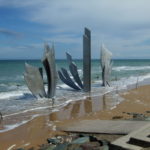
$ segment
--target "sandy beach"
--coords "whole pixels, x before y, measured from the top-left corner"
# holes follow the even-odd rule
[[[42,116],[36,118],[31,121],[12,130],[6,132],[0,133],[0,148],[1,150],[21,148],[20,147],[27,149],[32,148],[36,149],[40,148],[40,145],[47,143],[46,139],[56,135],[65,135],[68,133],[57,131],[57,127],[63,126],[65,125],[66,126],[74,122],[76,122],[80,120],[91,120],[95,119],[106,120],[118,119],[121,120],[133,118],[133,115],[129,115],[132,113],[138,113],[143,114],[150,117],[150,85],[146,85],[138,88],[123,92],[120,95],[124,100],[117,105],[118,101],[118,99],[113,99],[111,94],[104,95],[103,97],[89,97],[85,100],[81,100],[69,103],[68,105],[62,108],[57,112],[51,113],[50,115]]]

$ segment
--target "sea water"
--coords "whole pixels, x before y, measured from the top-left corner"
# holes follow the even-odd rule
[[[11,129],[25,122],[30,118],[30,119],[42,114],[49,113],[50,111],[54,111],[66,104],[72,101],[78,100],[87,96],[83,91],[75,91],[63,83],[58,79],[57,84],[55,100],[47,99],[45,98],[37,99],[32,95],[27,86],[24,80],[23,74],[25,70],[25,62],[38,67],[43,67],[43,66],[40,60],[0,60],[0,111],[3,115],[4,120],[7,120],[8,124],[8,129]],[[117,88],[122,89],[127,89],[128,85],[132,85],[142,81],[150,79],[150,59],[139,59],[128,59],[124,60],[113,60],[113,64],[111,77],[110,86],[105,88],[100,85],[102,84],[101,77],[101,71],[100,60],[92,60],[92,69],[91,74],[92,80],[91,78],[92,88],[91,95],[101,95]],[[66,60],[56,60],[57,71],[63,67],[69,70]],[[81,79],[83,79],[83,74],[82,70],[83,66],[82,60],[74,60],[78,68],[78,71]],[[47,83],[46,74],[44,70],[43,74],[44,78],[44,82]],[[18,115],[20,115],[21,113],[22,119],[18,119]],[[45,88],[47,88],[47,84],[45,84]]]

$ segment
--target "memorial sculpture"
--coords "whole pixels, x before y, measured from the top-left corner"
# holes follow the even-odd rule
[[[112,64],[111,57],[112,59],[112,54],[103,44],[101,47],[101,62],[102,76],[102,86],[106,86],[106,85],[110,86],[110,82],[109,84],[110,80],[110,77],[112,69]]]
[[[35,97],[42,97],[53,98],[55,95],[56,87],[57,75],[55,61],[55,55],[54,46],[50,47],[46,43],[45,47],[45,51],[44,56],[42,60],[46,73],[47,77],[48,88],[47,93],[45,90],[43,78],[43,72],[42,68],[38,68],[30,65],[26,63],[25,68],[26,72],[24,73],[24,77],[28,87],[32,93]],[[62,79],[60,80],[70,87],[76,90],[82,90],[82,88],[84,92],[90,92],[91,90],[91,33],[89,29],[85,28],[84,30],[83,41],[83,83],[81,80],[78,71],[77,65],[73,61],[72,56],[68,53],[66,53],[67,61],[69,68],[69,72],[64,68],[60,68],[62,69],[58,71],[59,78]],[[109,82],[110,80],[110,76],[112,68],[112,60],[111,62],[112,53],[102,45],[101,50],[101,58],[102,78],[102,86],[106,86],[106,85],[110,86]]]
[[[24,73],[24,77],[29,89],[32,93],[34,96],[39,97],[46,97],[46,93],[44,88],[44,84],[41,73],[39,69],[39,68],[32,66],[26,63],[25,64],[25,70],[26,72]]]
[[[78,73],[78,70],[76,64],[73,62],[72,57],[69,53],[66,53],[67,59],[67,60],[69,67],[70,72],[73,77],[73,79],[71,78],[68,72],[65,68],[61,68],[61,72],[59,69],[58,73],[59,77],[61,80],[63,82],[70,87],[76,90],[81,90],[83,87],[83,85]]]
[[[85,92],[87,92],[91,91],[91,33],[89,29],[85,28],[83,38],[83,88]]]
[[[45,69],[46,71],[48,86],[47,97],[50,98],[54,97],[55,95],[56,87],[57,75],[56,70],[55,57],[55,53],[54,46],[51,47],[53,48],[48,47],[50,46],[46,44],[45,47],[45,53],[42,61]]]
[[[83,85],[81,80],[79,76],[77,65],[76,66],[75,62],[72,61],[72,58],[70,54],[68,53],[66,53],[68,63],[70,72],[72,75],[74,79],[80,88],[83,89]]]
[[[41,72],[43,72],[41,68],[38,68],[30,65],[26,63],[25,66],[25,70],[24,77],[28,87],[31,92],[34,96],[38,98],[38,97],[42,97],[53,98],[55,96],[56,86],[57,75],[56,73],[55,56],[54,47],[53,45],[51,49],[46,43],[45,47],[45,51],[44,56],[42,61],[45,69],[46,71],[48,87],[48,91],[46,93],[45,90],[44,83],[42,75],[43,73]]]
[[[66,84],[72,88],[76,90],[80,90],[82,89],[86,92],[92,91],[91,90],[91,33],[89,29],[85,28],[83,38],[83,84],[79,76],[78,70],[76,64],[73,62],[72,57],[69,53],[66,53],[68,65],[69,65],[69,70],[71,74],[72,75],[74,80],[72,80],[68,73],[66,69],[62,68],[61,67],[61,71],[58,71],[59,78]]]

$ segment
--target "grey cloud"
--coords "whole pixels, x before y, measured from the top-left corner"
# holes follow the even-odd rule
[[[22,34],[17,32],[6,29],[0,29],[0,34],[2,34],[6,36],[18,37],[22,36]]]
[[[85,26],[92,30],[92,47],[94,50],[94,55],[95,57],[99,55],[100,45],[101,43],[105,43],[114,52],[114,56],[118,57],[125,54],[126,52],[126,56],[131,56],[131,53],[137,50],[144,57],[150,47],[146,47],[142,46],[142,42],[149,40],[150,30],[150,21],[149,17],[150,11],[149,7],[150,5],[150,0],[88,0],[60,0],[26,0],[27,1],[13,0],[10,1],[6,0],[0,0],[0,5],[5,5],[13,7],[27,7],[28,11],[26,14],[25,19],[34,22],[46,25],[49,25],[53,27],[53,29],[48,31],[49,33],[55,35],[45,40],[61,43],[69,44],[71,49],[72,43],[77,44],[82,40],[82,33]],[[70,33],[75,36],[67,36],[63,34]],[[81,43],[78,47],[78,49],[82,49]],[[80,35],[81,38],[77,38],[76,35]]]

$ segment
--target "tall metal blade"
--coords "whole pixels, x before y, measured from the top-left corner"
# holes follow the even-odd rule
[[[72,62],[69,66],[70,71],[74,79],[81,89],[83,89],[83,85],[78,73],[78,70],[76,64]]]
[[[83,89],[83,85],[81,80],[79,76],[78,69],[75,63],[74,61],[73,63],[72,56],[68,53],[66,53],[68,63],[70,72],[72,75],[76,83],[78,84],[81,89]]]
[[[48,45],[45,45],[45,52],[44,57],[42,61],[46,71],[48,83],[48,90],[47,94],[49,98],[51,98],[55,96],[56,86],[57,77],[56,68],[55,60],[54,45],[51,49]]]
[[[69,81],[71,80],[66,80],[68,79],[64,76],[65,75],[60,72],[62,71],[58,71],[59,78],[60,78],[62,82],[63,82],[70,87],[76,90],[80,90],[81,89],[77,87],[74,83],[74,82]]]
[[[76,88],[80,89],[74,82],[69,75],[68,71],[64,68],[61,68],[62,72],[64,76],[72,85],[76,86]]]
[[[103,86],[110,85],[109,83],[110,79],[110,76],[112,68],[112,64],[111,60],[112,54],[108,49],[106,49],[104,45],[102,45],[101,50],[101,61],[102,75],[102,84]]]
[[[40,72],[38,68],[32,66],[26,63],[25,66],[26,73],[25,71],[24,76],[26,82],[29,89],[35,97],[46,97],[46,92],[45,92],[43,80]]]
[[[66,52],[66,54],[67,60],[69,65],[73,62],[72,57],[69,53]]]
[[[87,92],[91,91],[91,33],[89,29],[85,28],[84,34],[83,37],[83,87],[85,92]]]

